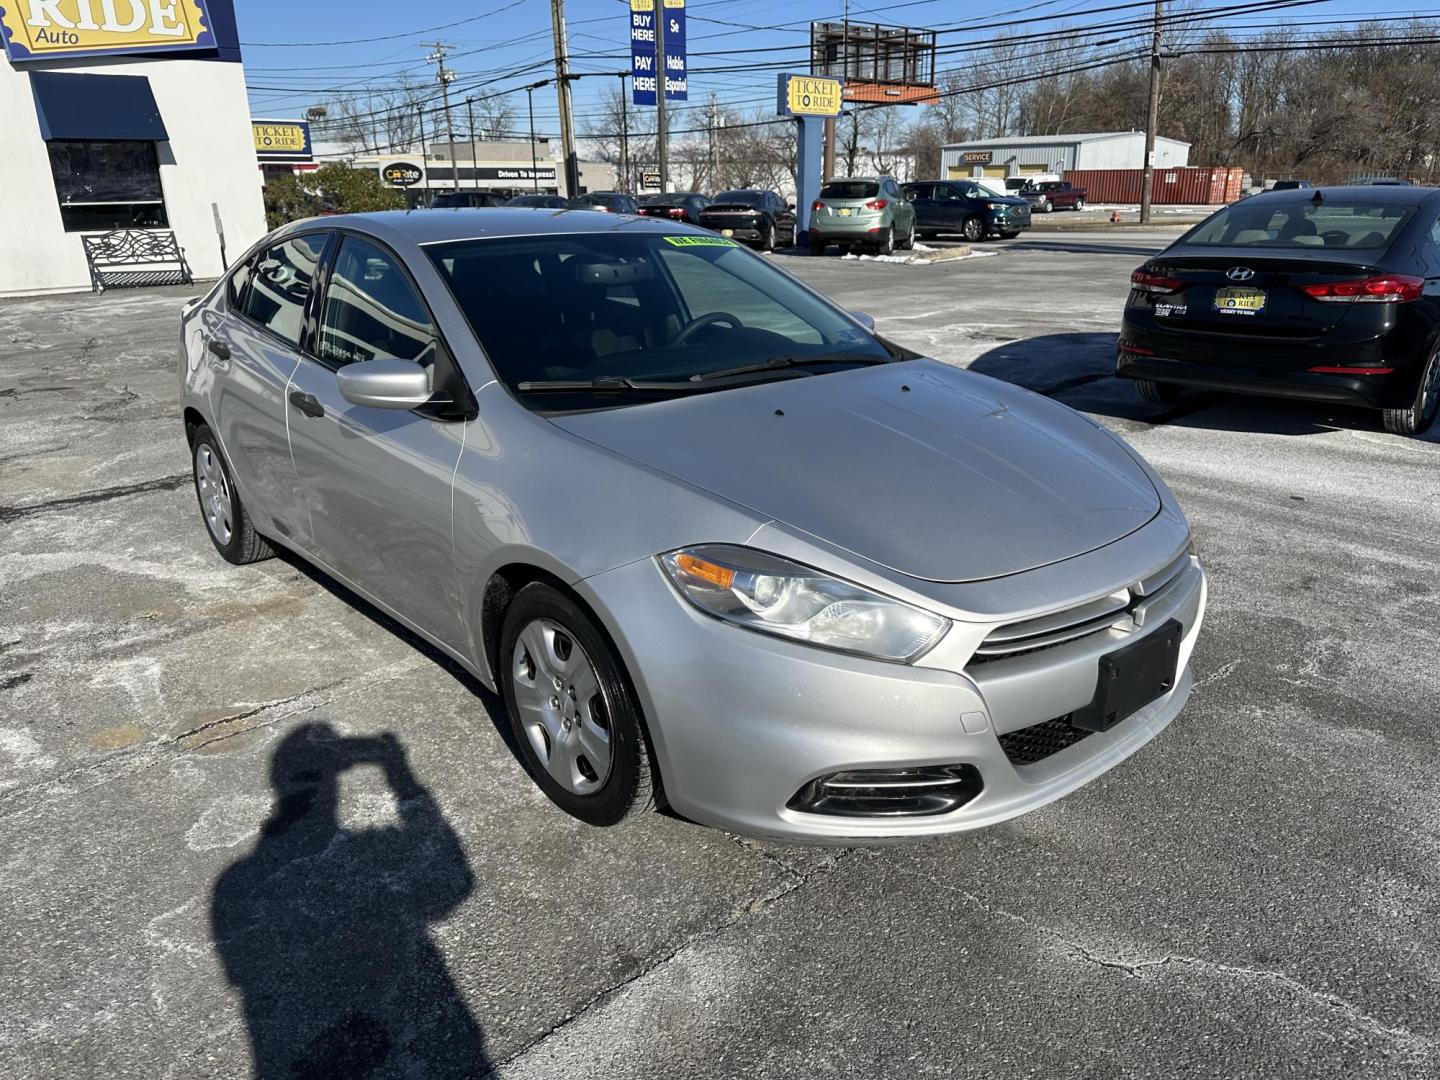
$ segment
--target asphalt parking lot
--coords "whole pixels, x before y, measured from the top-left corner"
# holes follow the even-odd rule
[[[1195,655],[1196,693],[1175,724],[1127,762],[1058,804],[998,828],[910,846],[820,851],[755,843],[662,815],[606,831],[565,818],[528,781],[496,730],[497,702],[438,655],[333,583],[290,559],[232,568],[214,554],[197,513],[176,405],[177,308],[190,289],[0,301],[0,1077],[226,1077],[259,1076],[514,1077],[1421,1077],[1440,1071],[1440,578],[1440,431],[1417,441],[1386,435],[1366,412],[1196,394],[1169,406],[1147,405],[1109,375],[1127,274],[1175,231],[1093,229],[984,245],[987,256],[920,267],[779,255],[784,264],[909,347],[1055,397],[1116,429],[1153,463],[1187,508],[1212,580],[1208,620]],[[272,800],[271,763],[353,735],[396,737],[342,778],[334,805],[294,807]],[[318,1002],[350,1019],[320,1029]]]

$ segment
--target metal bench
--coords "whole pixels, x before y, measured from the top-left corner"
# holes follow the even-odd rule
[[[82,237],[94,291],[98,293],[109,287],[130,287],[169,284],[192,284],[194,278],[173,232],[126,229],[120,229],[102,235]],[[147,269],[122,269],[146,266]],[[154,267],[171,267],[167,269],[149,269]]]

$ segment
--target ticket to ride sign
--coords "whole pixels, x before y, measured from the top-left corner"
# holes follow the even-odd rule
[[[160,52],[216,48],[216,43],[206,7],[207,0],[0,0],[0,31],[10,60],[19,61],[49,56],[101,55],[119,52]]]
[[[777,110],[781,115],[835,117],[839,115],[842,109],[844,82],[837,78],[808,76],[793,74],[780,74],[779,79]]]
[[[258,160],[301,162],[313,161],[311,137],[309,123],[302,121],[252,119],[252,130],[255,150]]]

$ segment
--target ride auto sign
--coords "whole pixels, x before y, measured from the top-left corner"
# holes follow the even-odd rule
[[[631,25],[632,98],[635,105],[655,105],[657,80],[656,27],[656,0],[629,0]],[[688,101],[686,19],[684,0],[663,0],[661,23],[664,35],[666,100]]]
[[[0,31],[11,62],[51,56],[79,56],[134,52],[157,53],[174,51],[217,48],[205,0],[0,0]]]

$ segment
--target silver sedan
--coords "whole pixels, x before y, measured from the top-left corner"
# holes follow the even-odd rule
[[[840,843],[973,829],[1035,809],[1098,776],[1154,737],[1177,715],[1191,689],[1188,661],[1205,610],[1206,582],[1183,514],[1163,482],[1118,438],[1074,411],[1024,390],[912,354],[876,336],[867,318],[846,312],[734,241],[663,221],[566,211],[507,209],[472,215],[438,211],[334,217],[297,223],[268,236],[184,316],[180,382],[202,518],[220,555],[242,564],[288,548],[394,616],[500,692],[526,769],[559,808],[600,826],[662,803],[700,822],[760,835]]]

